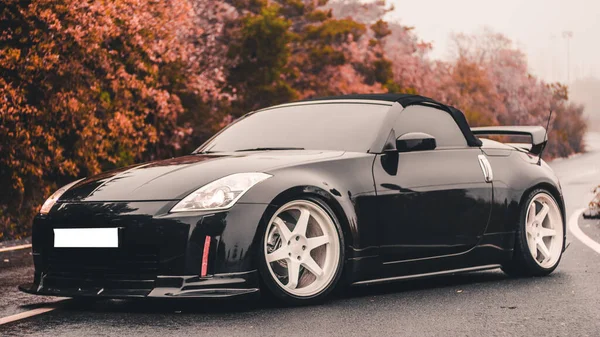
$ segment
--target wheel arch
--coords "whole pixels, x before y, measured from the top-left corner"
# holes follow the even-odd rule
[[[345,249],[346,249],[354,244],[357,231],[352,229],[351,222],[356,223],[356,215],[350,200],[344,200],[341,194],[338,196],[318,187],[310,185],[305,185],[301,186],[297,186],[287,189],[275,196],[263,214],[259,225],[255,234],[254,242],[258,245],[263,231],[273,215],[279,207],[292,200],[299,199],[314,198],[328,206],[339,223],[344,237]],[[343,203],[349,203],[345,208]],[[346,213],[351,211],[351,215]]]
[[[347,274],[349,269],[347,265],[348,257],[348,253],[352,244],[355,231],[351,230],[349,217],[356,219],[351,202],[349,210],[352,210],[351,214],[346,214],[343,205],[344,201],[341,195],[334,195],[324,189],[311,185],[297,186],[287,189],[276,195],[265,210],[257,227],[252,246],[252,258],[257,269],[261,275],[259,277],[260,288],[267,291],[271,288],[260,271],[263,269],[260,255],[263,236],[267,229],[270,221],[279,208],[289,202],[294,200],[303,199],[317,203],[327,213],[333,212],[333,219],[340,225],[343,244],[340,269],[335,282],[346,285],[347,279]],[[337,287],[334,287],[326,292],[328,293]],[[272,295],[272,288],[270,292]]]
[[[524,232],[524,226],[521,230],[517,229],[515,233],[515,244],[511,260],[504,263],[502,269],[506,273],[510,276],[542,276],[547,275],[555,269],[560,261],[560,256],[555,264],[549,269],[543,269],[535,263],[528,250]],[[519,222],[525,216],[527,203],[530,199],[531,194],[535,191],[540,190],[547,192],[556,202],[562,215],[563,235],[561,255],[566,246],[566,229],[565,206],[559,186],[551,182],[541,181],[524,190],[519,205]]]
[[[522,195],[520,201],[519,205],[521,210],[525,206],[524,204],[527,200],[528,196],[534,191],[538,189],[542,189],[547,191],[555,199],[558,204],[560,208],[563,222],[563,228],[566,237],[566,207],[563,199],[562,194],[558,188],[553,184],[549,182],[540,182],[525,190]]]

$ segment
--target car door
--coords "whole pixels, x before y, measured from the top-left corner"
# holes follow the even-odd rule
[[[380,233],[380,253],[384,262],[398,261],[456,254],[469,250],[478,243],[486,228],[490,216],[492,201],[492,184],[487,181],[479,156],[483,154],[479,148],[469,146],[455,121],[449,113],[432,107],[422,106],[409,106],[400,113],[393,126],[396,137],[411,132],[421,132],[434,136],[437,144],[436,149],[408,152],[380,154],[374,164],[374,177],[377,195],[378,213],[378,226]]]

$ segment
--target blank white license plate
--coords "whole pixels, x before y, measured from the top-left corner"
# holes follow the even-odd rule
[[[54,248],[118,248],[119,240],[118,228],[69,228],[67,229],[54,229]]]

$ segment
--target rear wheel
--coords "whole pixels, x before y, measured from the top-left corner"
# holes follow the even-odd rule
[[[262,238],[259,257],[259,264],[262,280],[272,294],[290,304],[307,304],[321,300],[331,292],[340,278],[344,256],[344,243],[341,228],[331,209],[317,199],[300,199],[289,202],[278,209],[273,216],[267,226]]]
[[[554,197],[545,190],[540,189],[534,191],[530,194],[521,211],[520,222],[516,235],[515,249],[513,259],[501,269],[511,276],[541,276],[550,274],[557,266],[561,258],[564,245],[564,223],[561,211]]]

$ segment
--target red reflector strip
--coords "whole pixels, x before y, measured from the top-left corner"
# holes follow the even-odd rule
[[[201,272],[200,276],[204,278],[207,274],[208,263],[208,259],[210,248],[211,238],[210,236],[206,236],[204,246],[202,259]]]

